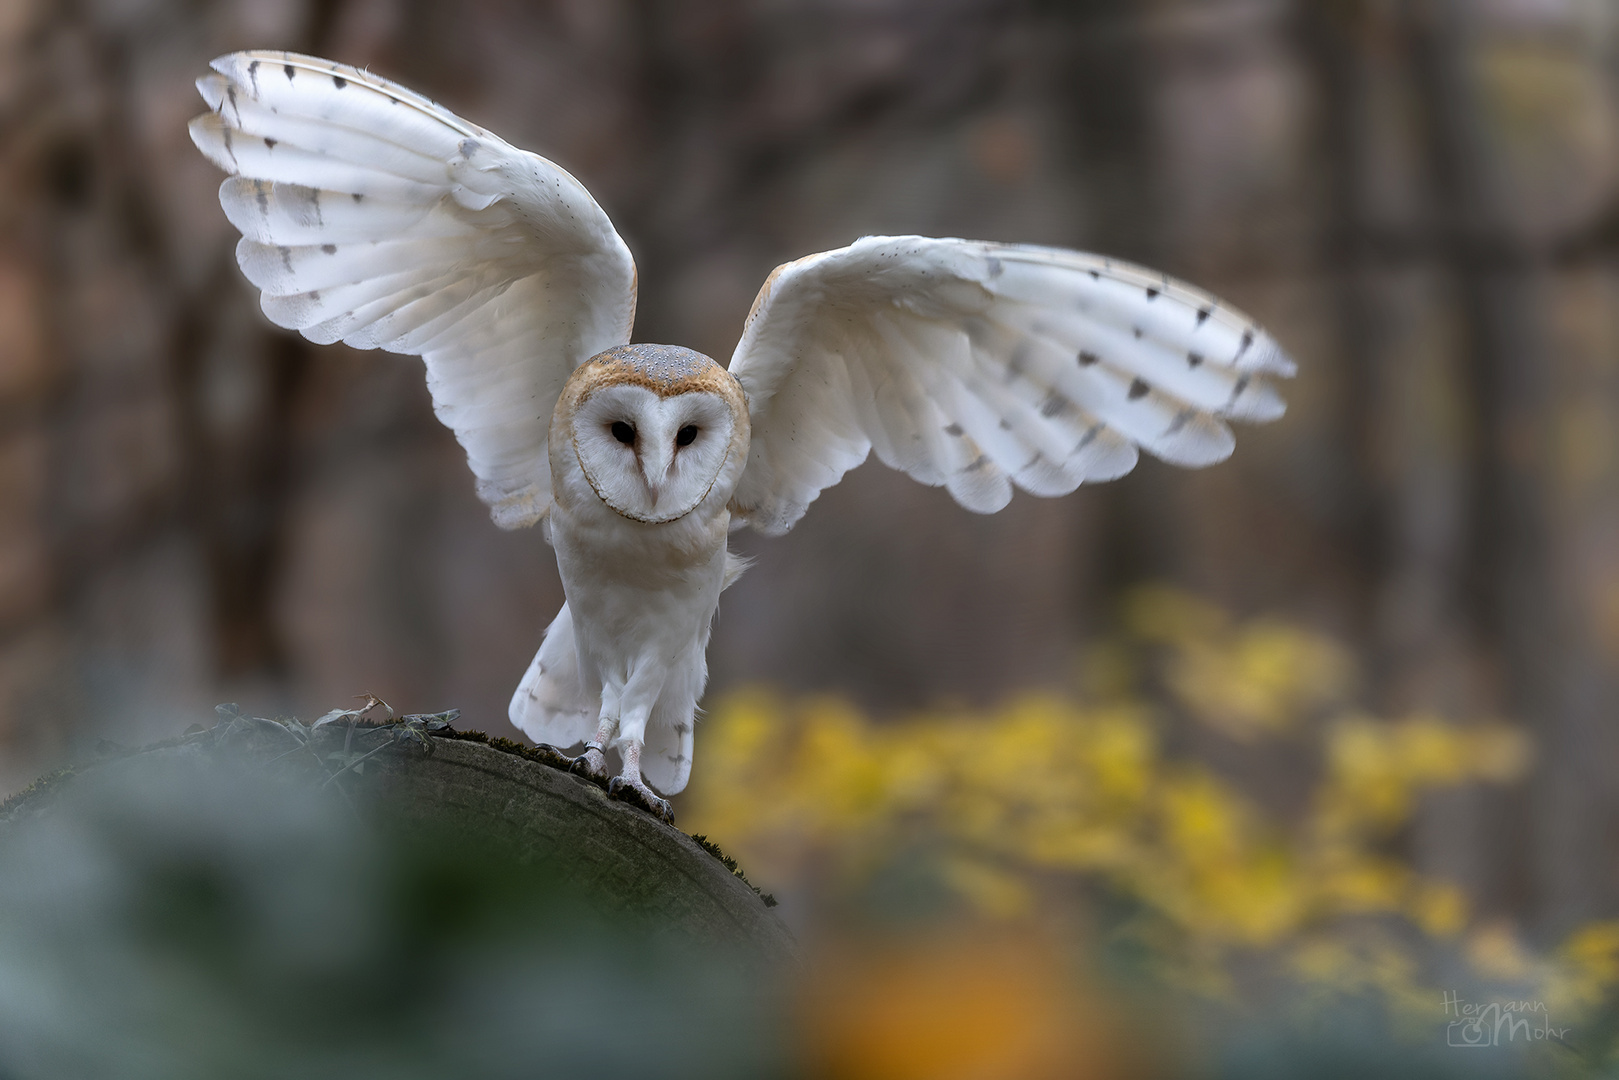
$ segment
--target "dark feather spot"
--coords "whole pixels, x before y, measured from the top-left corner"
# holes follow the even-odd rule
[[[289,63],[284,65],[284,73],[289,82],[293,80],[295,75],[296,68]]]
[[[322,252],[328,255],[333,255],[336,253],[337,249],[336,245],[328,243],[321,246]]]
[[[255,59],[256,60],[251,61],[248,67],[248,71],[251,77],[256,77],[257,70],[260,65],[260,61]]]
[[[1048,418],[1053,417],[1067,409],[1069,403],[1067,399],[1054,391],[1048,394],[1039,407],[1039,411],[1042,416]]]
[[[990,459],[985,455],[981,454],[965,467],[964,472],[975,472],[983,470],[991,465]]]
[[[1211,316],[1211,309],[1207,307],[1203,307],[1198,310],[1196,317],[1196,323],[1199,327]]]
[[[469,159],[479,148],[479,143],[473,139],[464,139],[459,143],[458,148],[462,156]]]
[[[389,101],[393,105],[397,105],[401,102],[399,99],[390,94],[385,94]]]
[[[1096,354],[1088,351],[1081,351],[1078,355],[1078,362],[1083,367],[1091,366],[1099,362],[1100,357]]]
[[[1098,271],[1094,269],[1088,271],[1093,280],[1099,280],[1100,275]]]
[[[1241,341],[1238,356],[1241,356],[1253,343],[1255,335],[1251,327],[1245,331]]]
[[[280,246],[278,249],[281,255],[284,267],[290,274],[293,270],[290,257],[290,247],[284,246]]]
[[[1149,287],[1145,291],[1146,299],[1150,302],[1156,299],[1160,292],[1159,288]]]
[[[310,300],[316,302],[320,301],[321,295],[318,290],[310,290],[308,294],[307,294]]]
[[[360,193],[353,193],[351,197],[352,197],[353,202],[357,204],[361,202],[364,196]]]
[[[1138,340],[1143,337],[1143,329],[1139,326],[1135,326],[1133,329],[1133,335]]]
[[[964,434],[964,430],[959,423],[952,423],[943,428],[944,432],[954,437],[960,437]]]
[[[1178,434],[1195,415],[1195,409],[1183,409],[1177,414],[1165,432],[1166,437]]]
[[[263,140],[267,149],[273,150],[278,143],[278,140],[270,137],[265,137]]]
[[[1104,425],[1099,423],[1091,426],[1084,434],[1075,448],[1076,453],[1086,447],[1097,438],[1102,430]]]
[[[334,74],[332,77],[335,88],[341,90],[345,88],[347,84],[347,80],[340,76]]]
[[[320,189],[301,185],[285,185],[285,188],[304,204],[306,211],[301,217],[301,223],[308,224],[310,217],[318,225],[324,224],[320,202]]]
[[[1186,355],[1189,367],[1194,369],[1198,367],[1204,362],[1204,358],[1201,354],[1194,352],[1190,352]]]
[[[1027,366],[1030,347],[1027,342],[1020,342],[1013,352],[1008,362],[1005,382],[1009,383],[1017,377],[1023,374]]]
[[[1004,271],[1004,267],[1000,259],[996,257],[990,257],[988,261],[988,273],[991,278],[998,278]]]
[[[267,218],[268,210],[268,200],[269,186],[263,181],[254,181],[255,193],[255,199],[260,211],[261,215]]]
[[[999,426],[1001,430],[1008,431],[1012,431],[1012,425],[1008,420],[1003,418],[999,422]]]
[[[1243,375],[1235,382],[1230,399],[1233,403],[1243,393],[1249,384],[1250,378],[1248,375]]]
[[[1133,401],[1141,398],[1147,395],[1151,389],[1148,383],[1140,378],[1135,378],[1130,385],[1128,392],[1128,398]]]

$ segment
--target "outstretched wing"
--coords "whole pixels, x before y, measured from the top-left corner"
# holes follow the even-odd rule
[[[1013,485],[1042,497],[1069,493],[1084,482],[1116,478],[1133,469],[1140,448],[1176,465],[1204,466],[1229,457],[1235,442],[1226,420],[1265,421],[1281,416],[1285,404],[1263,376],[1292,376],[1295,366],[1255,323],[1208,294],[1135,265],[1061,249],[910,236],[865,238],[846,248],[807,257],[776,269],[759,294],[730,367],[748,394],[752,432],[749,462],[731,504],[735,515],[769,535],[788,531],[815,498],[875,450],[878,460],[932,486],[944,485],[962,506],[981,513],[997,512],[1011,499]]]
[[[635,269],[627,248],[584,186],[555,164],[511,145],[409,90],[354,68],[289,52],[243,52],[218,58],[197,85],[212,110],[189,127],[196,146],[231,175],[220,188],[221,206],[243,236],[236,253],[243,272],[263,292],[262,306],[269,319],[314,341],[422,355],[436,413],[465,447],[481,496],[502,528],[524,527],[543,516],[552,500],[546,442],[553,407],[569,374],[583,359],[628,341],[635,308]]]

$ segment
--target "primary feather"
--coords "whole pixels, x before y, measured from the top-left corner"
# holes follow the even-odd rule
[[[846,248],[803,258],[776,269],[760,293],[729,368],[748,392],[753,430],[749,464],[731,504],[736,515],[768,534],[786,532],[820,493],[874,451],[881,461],[929,485],[942,485],[967,509],[991,513],[1008,503],[1014,486],[1045,496],[1068,493],[1084,482],[1112,479],[1134,468],[1138,447],[1175,464],[1200,467],[1229,457],[1234,444],[1227,420],[1262,421],[1280,417],[1284,404],[1264,377],[1292,375],[1294,365],[1252,320],[1193,287],[1126,263],[1060,249],[910,236],[865,238]]]
[[[219,191],[226,214],[243,235],[237,252],[242,271],[259,288],[267,317],[318,342],[423,355],[437,416],[455,431],[497,524],[511,529],[538,521],[552,501],[546,442],[553,406],[569,374],[588,357],[628,341],[635,305],[635,271],[628,249],[584,187],[554,163],[511,145],[411,91],[358,69],[292,53],[246,52],[219,58],[197,85],[212,111],[191,122],[192,138],[210,159],[231,174]]]

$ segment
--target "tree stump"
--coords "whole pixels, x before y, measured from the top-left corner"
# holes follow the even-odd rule
[[[759,894],[717,852],[562,768],[560,753],[448,730],[442,718],[416,717],[382,726],[277,722],[231,714],[213,729],[53,774],[0,806],[0,1077],[115,1076],[125,1080],[371,1076],[392,1078],[658,1075],[707,1079],[779,1075],[781,994],[796,970],[794,939]]]
[[[425,829],[450,843],[467,842],[523,864],[543,866],[600,906],[677,928],[699,941],[751,945],[763,958],[792,958],[796,946],[786,926],[769,909],[775,903],[725,864],[723,854],[635,807],[609,797],[599,785],[566,771],[566,759],[548,747],[528,747],[474,733],[443,730],[378,749],[377,735],[390,736],[390,726],[361,725],[355,747],[342,724],[300,734],[313,740],[310,754],[288,753],[286,743],[262,726],[277,722],[240,718],[261,728],[226,739],[207,731],[92,764],[88,769],[136,775],[161,763],[185,762],[208,768],[202,749],[217,751],[220,744],[269,763],[299,766],[312,784],[340,783],[369,818],[388,817],[391,826]],[[0,836],[50,812],[54,802],[70,796],[83,768],[50,775],[0,808]],[[340,764],[328,764],[334,748],[347,743],[351,757],[368,755],[361,768],[333,777]]]

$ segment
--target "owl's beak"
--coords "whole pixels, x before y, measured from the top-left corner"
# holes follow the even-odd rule
[[[656,508],[661,489],[666,480],[674,455],[673,449],[666,439],[649,439],[637,456],[645,482],[652,497],[652,506]]]

